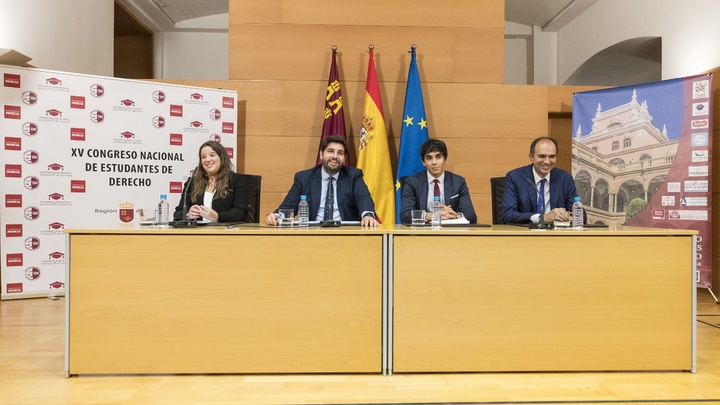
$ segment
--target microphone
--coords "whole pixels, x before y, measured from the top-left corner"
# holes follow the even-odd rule
[[[193,219],[187,219],[187,191],[189,187],[192,177],[190,177],[187,182],[184,188],[183,192],[181,196],[182,214],[182,220],[173,221],[169,223],[170,226],[176,228],[193,228],[198,226],[197,221]]]
[[[539,215],[539,223],[533,223],[532,221],[528,224],[528,228],[532,230],[550,230],[554,229],[554,223],[550,222],[551,223],[546,223],[544,219],[545,209],[545,205],[543,205],[540,210],[541,212]],[[536,192],[539,201],[540,193],[536,186],[535,182],[523,175],[523,178],[528,181]],[[544,195],[543,198],[544,201]]]

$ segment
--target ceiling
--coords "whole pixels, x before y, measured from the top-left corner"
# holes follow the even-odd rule
[[[229,8],[229,0],[116,0],[122,5],[152,32],[175,31],[204,31],[227,30],[227,16]],[[530,26],[538,26],[547,31],[556,31],[566,24],[598,0],[505,0],[505,20],[515,23]]]

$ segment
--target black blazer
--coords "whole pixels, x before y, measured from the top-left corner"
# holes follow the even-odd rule
[[[411,223],[411,210],[426,209],[428,190],[427,171],[424,170],[406,178],[402,189],[401,206],[401,223]],[[477,218],[464,177],[445,171],[445,175],[443,189],[445,197],[445,205],[449,206],[455,211],[461,213],[471,223],[477,223]]]
[[[340,169],[335,190],[338,206],[342,220],[349,221],[356,221],[361,220],[360,215],[365,211],[374,213],[374,204],[367,186],[364,181],[362,170],[355,168],[344,166]],[[322,181],[322,165],[318,165],[313,168],[296,173],[293,184],[279,208],[292,209],[297,212],[301,195],[306,195],[309,208],[309,218],[312,222],[316,219],[321,199]]]
[[[247,186],[244,176],[241,176],[236,173],[232,173],[229,186],[230,190],[226,197],[213,199],[212,204],[212,209],[218,213],[218,218],[217,222],[238,222],[245,221],[247,214]],[[175,220],[182,220],[183,204],[186,204],[187,209],[196,204],[203,205],[203,194],[198,195],[199,201],[188,198],[187,204],[184,200],[185,195],[189,197],[192,192],[192,176],[185,184],[179,205],[176,208],[173,216]]]

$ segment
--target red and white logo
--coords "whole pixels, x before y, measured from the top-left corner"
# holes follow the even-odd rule
[[[38,131],[38,127],[37,124],[31,122],[27,122],[23,124],[22,129],[23,133],[27,136],[33,136],[37,135]]]
[[[182,134],[172,133],[170,135],[170,145],[178,146],[182,146],[183,142],[183,138]]]
[[[64,166],[57,163],[53,163],[49,165],[48,164],[48,169],[53,171],[57,171],[64,170]]]
[[[122,106],[129,107],[135,106],[135,102],[129,99],[124,99],[126,100],[121,100],[121,102],[120,102]]]
[[[90,118],[92,122],[97,123],[101,123],[104,121],[105,117],[103,111],[99,110],[92,110],[90,114]]]
[[[39,153],[33,150],[29,150],[23,153],[23,159],[26,163],[30,164],[34,164],[38,162],[39,160]]]
[[[98,98],[102,97],[104,95],[105,91],[104,87],[102,85],[98,84],[93,84],[90,89],[90,93],[93,97]]]
[[[84,128],[70,128],[70,140],[77,141],[85,141],[86,139],[86,129]]]
[[[7,254],[6,259],[6,266],[10,267],[17,266],[23,266],[23,254],[21,253],[10,253],[12,254]]]
[[[6,164],[5,167],[5,177],[8,178],[21,178],[22,176],[22,167],[21,165],[13,164]]]
[[[209,138],[210,141],[214,141],[220,143],[221,143],[221,137],[217,134],[211,134]]]
[[[39,178],[34,176],[28,176],[23,179],[24,187],[29,190],[34,190],[38,188],[39,186]]]
[[[21,147],[22,139],[17,137],[6,137],[4,138],[5,142],[5,150],[17,150],[17,151],[21,150]]]
[[[172,194],[178,194],[182,193],[182,186],[183,188],[182,182],[173,182],[171,181],[169,185],[169,192]]]
[[[161,128],[165,126],[165,118],[161,116],[156,116],[152,118],[152,123],[155,128]]]
[[[48,195],[48,199],[51,200],[59,201],[60,200],[64,200],[64,195],[59,193],[53,193]]]
[[[156,90],[158,91],[154,91],[152,95],[153,101],[157,103],[162,103],[165,101],[166,97],[165,93],[162,91]]]
[[[64,288],[65,284],[64,283],[59,281],[55,281],[55,282],[49,284],[49,288],[52,289],[59,289]]]
[[[22,224],[7,224],[6,227],[6,237],[22,237],[23,233]]]
[[[226,150],[230,158],[233,158],[234,156],[234,148],[229,147],[225,147]]]
[[[181,117],[183,116],[183,106],[181,105],[175,105],[171,104],[170,107],[170,116]]]
[[[131,139],[131,138],[135,138],[135,134],[131,132],[127,131],[125,131],[120,134],[122,138]]]
[[[60,230],[64,229],[64,224],[59,222],[53,222],[48,225],[48,229],[56,230]]]
[[[57,259],[64,258],[64,253],[56,251],[49,254],[49,259]]]
[[[5,105],[4,108],[4,118],[7,119],[21,119],[21,107],[17,106],[13,106]]]
[[[213,109],[210,110],[209,114],[211,119],[214,120],[219,120],[221,117],[221,110],[213,108]]]
[[[31,237],[25,238],[24,245],[27,250],[34,251],[40,248],[40,239],[36,237]]]
[[[41,270],[37,267],[28,267],[25,271],[25,276],[28,280],[32,281],[40,278],[41,274]]]
[[[29,105],[33,105],[37,103],[38,99],[38,97],[36,93],[32,91],[26,91],[22,93],[22,100],[25,104]]]
[[[22,206],[22,194],[6,194],[5,203],[5,207],[8,208],[21,208]]]
[[[225,108],[234,108],[234,98],[230,97],[222,97],[222,107]]]
[[[38,219],[40,215],[40,213],[39,208],[30,206],[24,209],[24,217],[28,220],[33,221]]]
[[[203,100],[203,95],[198,93],[194,93],[189,96],[194,100]]]
[[[76,193],[85,193],[86,191],[86,181],[84,180],[71,180],[70,188],[71,192]]]
[[[16,74],[5,73],[4,76],[4,87],[20,88],[21,86],[21,76]]]
[[[23,284],[21,283],[8,283],[6,289],[7,293],[22,293],[23,291]]]
[[[222,133],[230,133],[230,134],[234,133],[234,123],[230,122],[223,122],[222,125]]]
[[[70,99],[70,108],[79,109],[85,109],[85,97],[83,96],[71,96]]]
[[[62,83],[63,82],[59,79],[53,77],[53,78],[46,79],[46,84],[55,85],[61,85]]]
[[[48,116],[55,117],[62,117],[62,112],[59,110],[55,109],[51,109],[46,111],[46,115]]]
[[[192,121],[189,125],[195,128],[199,128],[203,127],[203,123],[199,121]]]

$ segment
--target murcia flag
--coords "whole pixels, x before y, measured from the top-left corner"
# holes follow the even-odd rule
[[[344,114],[343,101],[336,59],[336,47],[333,45],[332,54],[332,59],[325,99],[324,118],[320,141],[321,146],[323,139],[331,136],[339,136],[347,140]],[[345,158],[345,166],[351,166],[351,154],[348,150],[348,154]],[[316,164],[322,164],[320,145],[319,145]]]
[[[366,92],[359,144],[358,161],[357,167],[364,171],[364,178],[374,201],[377,215],[380,222],[392,223],[395,213],[393,178],[387,136],[378,81],[374,61],[374,52],[372,47],[369,52],[369,61],[366,86]]]

